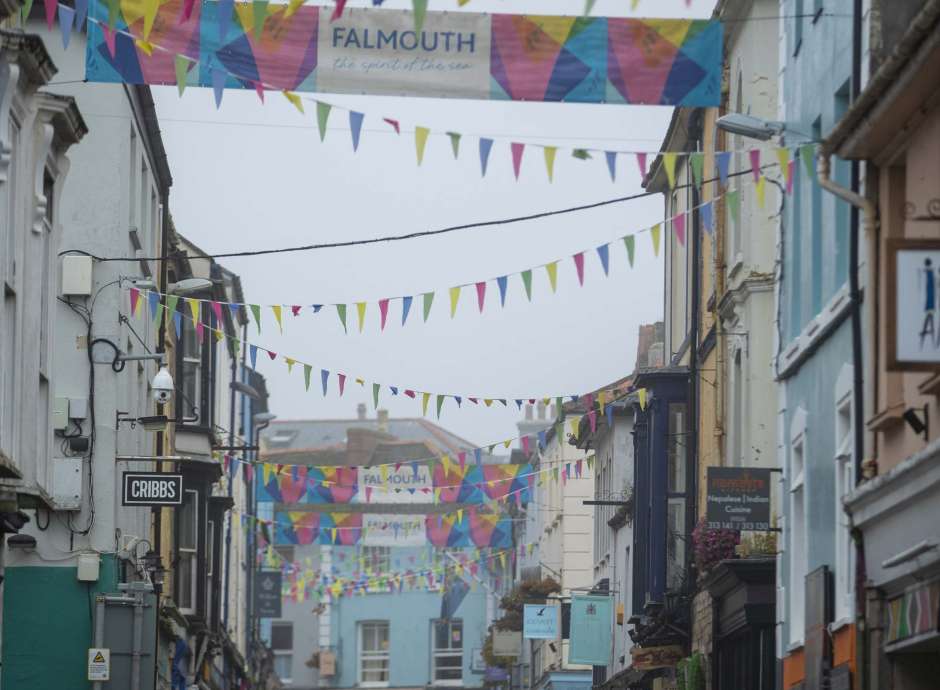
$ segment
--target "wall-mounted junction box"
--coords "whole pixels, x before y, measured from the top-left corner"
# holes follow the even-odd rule
[[[57,510],[70,511],[78,511],[81,507],[82,496],[83,458],[52,458],[51,475],[52,473],[51,491],[53,502]]]
[[[92,292],[92,257],[82,255],[65,255],[62,260],[62,294],[66,296],[90,296]]]

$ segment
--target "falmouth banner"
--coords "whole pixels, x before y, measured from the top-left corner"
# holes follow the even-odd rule
[[[287,504],[336,504],[365,503],[378,505],[392,503],[446,503],[481,504],[502,500],[525,504],[529,502],[532,485],[536,478],[531,465],[466,465],[462,467],[455,463],[434,463],[433,471],[426,463],[402,463],[399,467],[385,465],[371,468],[345,467],[308,467],[295,465],[278,470],[275,465],[263,464],[260,501]]]
[[[461,510],[454,514],[419,515],[340,513],[289,511],[277,513],[275,519],[274,543],[285,545],[308,545],[312,544],[352,546],[357,544],[391,546],[420,546],[429,545],[440,548],[490,547],[505,548],[512,546],[512,522],[508,515],[470,510]]]
[[[419,27],[412,12],[371,8],[351,8],[332,20],[333,7],[286,4],[142,0],[116,0],[106,3],[93,0],[89,7],[86,78],[93,82],[194,86],[266,90],[506,100],[701,106],[719,105],[723,32],[721,22],[704,20],[542,16],[428,11]]]

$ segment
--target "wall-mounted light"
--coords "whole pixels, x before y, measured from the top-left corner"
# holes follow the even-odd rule
[[[919,416],[917,408],[909,408],[902,413],[902,417],[909,427],[917,434],[923,435],[924,440],[927,441],[929,434],[929,423],[928,408],[926,404],[923,408],[923,419]]]
[[[147,572],[155,593],[160,594],[165,580],[166,569],[163,567],[161,555],[157,552],[150,549],[141,559],[143,568]]]

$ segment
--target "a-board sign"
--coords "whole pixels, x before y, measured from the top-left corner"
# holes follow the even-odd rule
[[[88,648],[87,681],[110,681],[110,649],[106,648]]]
[[[254,614],[260,618],[281,618],[281,573],[277,571],[258,571],[254,598],[255,610]]]
[[[122,505],[153,506],[170,506],[182,504],[183,486],[182,474],[134,472],[124,472],[122,484]]]
[[[706,520],[708,528],[715,529],[766,531],[770,530],[770,469],[734,467],[708,467],[707,472],[707,498]]]

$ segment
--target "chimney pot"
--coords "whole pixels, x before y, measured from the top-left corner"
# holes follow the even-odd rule
[[[544,402],[540,401],[537,405],[538,420],[544,420],[546,413],[546,406]]]
[[[359,403],[357,406],[357,416],[359,420],[365,420],[366,418],[367,406],[363,403]]]
[[[530,404],[526,404],[525,409],[525,419],[530,422],[533,418],[533,406]]]

